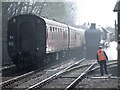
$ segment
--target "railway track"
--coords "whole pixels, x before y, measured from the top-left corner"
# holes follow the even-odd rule
[[[16,65],[12,65],[8,66],[4,68],[2,68],[0,72],[1,72],[1,76],[3,77],[1,77],[2,81],[3,82],[11,79],[26,73],[30,71],[31,70],[19,70],[14,66]]]
[[[49,71],[45,70],[47,71],[34,70],[36,71],[32,71],[22,75],[12,78],[1,83],[0,84],[1,87],[4,88],[13,88],[23,83],[24,82],[26,82],[30,80],[30,79],[34,79],[41,76],[43,78],[42,76],[47,76],[45,78],[49,76],[50,75],[43,75],[45,74],[49,74],[47,72]],[[70,67],[71,67],[80,63],[85,60],[83,59],[73,64],[69,65],[69,64],[68,62],[68,66],[62,68],[65,68],[69,66]],[[65,63],[65,65],[66,65],[66,64]]]
[[[4,81],[8,79],[9,79],[11,78],[6,76],[8,75],[6,74],[9,74],[9,76],[12,74],[10,73],[16,72],[16,68],[14,64],[9,64],[11,65],[5,65],[0,68],[0,74],[2,77],[1,76],[2,80],[3,81]],[[6,78],[3,78],[4,77]]]
[[[13,64],[5,64],[7,65],[0,66],[0,71],[7,70],[5,69],[11,68],[16,66]]]
[[[11,71],[9,70],[15,68],[15,65],[13,64],[10,64],[6,65],[0,66],[0,73],[5,73],[3,72]]]
[[[57,73],[50,77],[45,79],[45,80],[42,81],[28,88],[27,90],[38,89],[44,89],[42,90],[50,88],[52,89],[53,88],[58,88],[56,89],[60,88],[61,90],[61,88],[66,90],[70,90],[74,88],[84,77],[84,76],[90,72],[92,72],[94,70],[99,69],[99,67],[96,62],[97,61],[93,62],[94,63],[84,65],[78,66],[64,70],[64,71]],[[118,62],[113,62],[113,61],[108,64],[109,65],[113,65],[117,63]]]
[[[76,85],[76,82],[80,81],[88,72],[94,70],[94,69],[97,65],[97,63],[95,62],[91,64],[90,63],[88,64],[84,64],[87,62],[84,60],[85,59],[81,60],[73,64],[67,66],[63,68],[58,71],[54,71],[56,72],[46,70],[42,71],[32,71],[23,75],[14,78],[1,83],[0,82],[0,86],[2,86],[2,88],[24,88],[28,90],[40,88],[47,88],[51,86],[58,88],[58,87],[51,85],[53,84],[51,83],[56,81],[60,83],[60,82],[58,81],[63,79],[62,83],[63,81],[67,81],[67,84],[68,82],[69,81],[65,80],[65,78],[70,79],[70,81],[68,85],[63,88],[65,89],[66,87],[66,90],[70,88],[73,88],[74,85]],[[116,64],[114,62],[116,61],[111,61],[112,64]],[[76,77],[74,74],[76,71]],[[59,86],[63,86],[61,85],[59,84]],[[97,69],[100,67],[96,68]],[[74,75],[72,76],[69,75]],[[66,65],[65,63],[64,65]],[[57,86],[57,83],[56,84]]]
[[[49,87],[54,88],[61,88],[65,89],[66,87],[66,90],[72,87],[75,83],[76,82],[77,82],[81,79],[82,79],[85,74],[97,63],[95,62],[91,64],[88,64],[75,67],[69,68],[57,73],[50,77],[45,79],[45,80],[42,81],[28,88],[28,90],[36,89],[45,88],[46,89],[47,88],[51,88]],[[66,82],[67,80],[67,84]]]

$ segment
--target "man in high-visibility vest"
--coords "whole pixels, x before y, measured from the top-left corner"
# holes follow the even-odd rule
[[[107,59],[108,61],[108,58],[105,52],[100,45],[98,52],[97,50],[97,60],[100,66],[101,77],[102,75],[103,77],[103,69],[104,69],[106,74],[108,75],[107,67],[106,62]]]

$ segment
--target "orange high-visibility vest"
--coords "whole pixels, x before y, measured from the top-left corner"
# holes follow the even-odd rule
[[[97,51],[98,55],[98,57],[99,61],[106,60],[107,59],[102,49],[101,49]]]

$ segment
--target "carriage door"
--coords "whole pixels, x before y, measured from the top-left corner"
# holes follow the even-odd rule
[[[18,40],[19,38],[18,42],[19,41],[17,45],[18,45],[19,49],[19,52],[32,53],[34,53],[34,31],[33,33],[34,29],[33,31],[34,27],[34,23],[33,22],[35,21],[31,20],[26,20],[22,21],[19,25],[18,34]]]

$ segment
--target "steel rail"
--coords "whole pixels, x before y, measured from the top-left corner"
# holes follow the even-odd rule
[[[51,81],[66,73],[73,70],[83,67],[87,66],[91,66],[90,67],[86,69],[76,80],[75,82],[80,80],[78,78],[81,78],[82,79],[84,75],[86,75],[90,70],[90,69],[94,68],[92,67],[98,63],[96,61],[91,64],[93,65],[89,64],[88,64],[77,66],[74,65],[74,67],[70,66],[67,68],[63,70],[58,73],[55,74],[40,82],[28,88],[27,90],[30,90],[40,88]],[[113,62],[117,63],[115,61],[111,61],[108,63],[115,63]],[[70,86],[66,87],[69,88],[69,87]],[[72,85],[72,84],[71,83],[71,85]],[[66,90],[67,90],[67,89],[66,88]]]
[[[85,75],[86,75],[91,68],[96,64],[96,61],[92,63],[79,77],[78,75],[78,78],[74,80],[71,84],[67,86],[65,90],[67,90],[72,89],[75,85],[76,87],[76,85],[84,76]]]
[[[35,71],[31,71],[31,72],[24,74],[20,76],[16,77],[12,79],[10,79],[1,83],[0,82],[0,87],[4,88],[8,86],[17,81],[19,81],[19,80],[24,78],[28,76],[33,74],[34,72]]]
[[[86,70],[75,80],[69,85],[64,89],[67,90],[71,90],[82,80],[84,76],[93,71],[100,68],[100,66],[95,66],[97,67],[92,68],[96,62],[94,63]],[[109,64],[108,65],[108,66],[117,64],[117,62],[113,62]]]
[[[22,75],[14,78],[12,79],[10,79],[1,83],[0,82],[0,87],[5,88],[9,86],[14,83],[14,82],[19,81],[29,76],[30,76],[36,72],[37,70],[33,71],[32,71],[28,73]],[[79,64],[85,60],[85,58],[82,58],[84,59],[80,60],[77,62],[73,64],[66,68],[64,69],[66,70],[74,66]],[[59,72],[59,74],[61,73],[63,72]],[[54,76],[54,75],[53,74],[53,76]],[[52,77],[52,76],[51,75],[51,77]]]
[[[57,73],[56,73],[53,75],[49,77],[38,83],[28,88],[27,90],[30,90],[35,89],[44,85],[54,79],[58,77],[62,74],[69,70],[71,68],[77,65],[78,65],[86,59],[84,57],[83,59],[75,63],[64,69]]]

